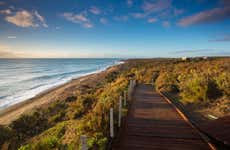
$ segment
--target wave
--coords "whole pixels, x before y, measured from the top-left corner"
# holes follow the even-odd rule
[[[42,80],[46,80],[59,77],[64,77],[68,75],[77,74],[87,72],[93,71],[95,69],[88,69],[86,70],[73,71],[71,72],[61,73],[49,75],[46,75],[37,77],[33,77],[33,78],[21,81],[22,82],[24,82],[35,81],[35,82],[39,80],[39,81]]]
[[[104,64],[100,65],[93,68],[75,71],[66,72],[57,74],[47,75],[33,78],[21,81],[20,80],[21,83],[19,84],[29,83],[34,86],[27,89],[20,90],[20,92],[16,93],[13,95],[2,97],[0,97],[0,110],[10,106],[17,103],[24,101],[33,97],[45,91],[55,87],[59,86],[68,82],[73,79],[74,79],[87,75],[100,72],[106,70],[107,68],[117,64],[121,64],[123,62],[119,61],[113,61],[108,63],[106,64],[108,65]]]

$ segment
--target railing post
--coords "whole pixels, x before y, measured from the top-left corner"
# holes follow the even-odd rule
[[[113,138],[114,136],[114,121],[113,118],[114,120],[113,115],[113,108],[110,108],[110,137]]]
[[[126,107],[127,95],[125,90],[124,92],[124,96],[123,94],[124,100],[124,107]]]
[[[81,135],[80,139],[81,141],[81,150],[88,150],[87,145],[87,136],[85,135]]]
[[[122,111],[121,113],[122,109],[122,97],[121,95],[119,99],[118,112],[118,127],[122,126],[121,125],[121,115]]]
[[[131,98],[130,99],[131,93],[130,95],[131,90],[130,92],[131,88],[129,83],[128,90],[128,98],[129,102]]]

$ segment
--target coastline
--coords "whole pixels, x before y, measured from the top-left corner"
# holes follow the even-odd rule
[[[98,71],[99,72],[96,71],[87,75],[82,76],[71,80],[65,83],[52,88],[46,90],[31,98],[13,105],[0,111],[0,125],[7,125],[9,124],[23,114],[33,112],[33,110],[35,110],[39,108],[44,107],[51,103],[59,100],[63,100],[70,96],[74,95],[74,91],[75,91],[85,85],[87,85],[91,87],[96,86],[96,84],[100,82],[103,78],[105,78],[108,73],[119,70],[119,68],[126,62],[121,60],[122,63],[119,63],[112,66],[106,68],[106,69]]]

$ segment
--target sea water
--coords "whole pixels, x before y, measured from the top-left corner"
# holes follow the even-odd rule
[[[75,78],[94,73],[104,70],[109,67],[121,62],[120,59],[0,59],[0,110],[8,107],[12,105],[26,100],[33,97],[42,92],[49,89],[54,87],[65,83]]]

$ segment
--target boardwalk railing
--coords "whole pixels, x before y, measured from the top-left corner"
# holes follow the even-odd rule
[[[136,85],[136,80],[130,80],[128,88],[128,90],[123,92],[119,98],[118,105],[118,125],[117,123],[118,131],[121,126],[122,114],[122,108],[126,108],[127,106],[127,100],[130,101],[132,100],[132,96]],[[113,110],[116,108],[112,107],[111,106],[109,113],[109,130],[110,140],[108,144],[107,149],[111,149],[111,147],[113,140],[115,136],[115,128],[114,123],[115,125],[114,116],[115,116],[114,112],[117,112]],[[87,137],[85,135],[81,135],[80,140],[80,149],[82,150],[86,150],[88,149],[87,144]]]
[[[122,108],[125,108],[127,105],[127,96],[128,98],[128,100],[131,101],[133,92],[134,92],[134,89],[136,85],[136,80],[130,80],[130,82],[128,88],[128,96],[127,93],[125,90],[123,93],[123,97],[121,96],[119,97],[118,106],[118,128],[122,127],[121,126],[122,112]],[[114,118],[113,109],[115,108],[110,108],[110,137],[113,138],[114,138]]]

